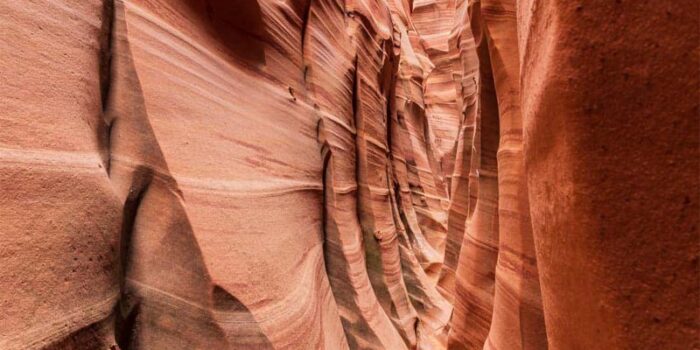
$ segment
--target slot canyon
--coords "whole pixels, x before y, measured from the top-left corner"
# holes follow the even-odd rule
[[[591,350],[630,349],[700,349],[700,1],[691,0],[0,0],[0,350],[377,349]]]

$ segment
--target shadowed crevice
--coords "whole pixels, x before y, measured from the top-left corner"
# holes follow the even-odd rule
[[[99,78],[102,111],[106,110],[108,104],[109,90],[111,83],[111,73],[112,47],[114,16],[114,0],[103,0],[103,8],[101,28],[100,28],[98,57],[99,67]]]
[[[116,308],[115,331],[115,338],[121,349],[122,350],[127,350],[138,349],[138,338],[135,336],[136,324],[137,319],[140,313],[140,304],[136,304],[130,307],[124,307],[122,299]]]
[[[100,118],[97,127],[97,142],[105,171],[109,174],[111,166],[111,133],[114,121],[110,121],[107,112],[109,103],[110,89],[112,82],[112,48],[114,20],[114,0],[103,0],[103,6],[102,21],[98,39],[99,44],[98,59],[98,70],[101,108],[102,118]]]
[[[303,56],[306,43],[308,39],[307,38],[308,32],[307,34],[308,23],[311,15],[312,7],[313,0],[308,0],[305,5],[305,7],[302,15],[301,40],[301,46],[300,50]]]
[[[215,311],[215,316],[227,334],[228,341],[232,349],[265,350],[274,348],[249,309],[240,300],[230,293],[224,288],[218,285],[214,285],[212,292],[213,307]]]
[[[171,175],[165,158],[150,122],[141,86],[129,45],[124,2],[115,1],[113,11],[109,86],[104,89],[108,94],[104,113],[110,142],[106,143],[112,164],[109,171],[110,179],[118,196],[123,199],[122,227],[119,247],[120,267],[119,281],[121,296],[115,308],[114,327],[116,339],[121,349],[189,349],[200,348],[229,349],[225,334],[212,315],[211,294],[212,282],[188,217],[177,182]]]
[[[197,17],[212,38],[219,42],[228,54],[237,61],[251,67],[257,67],[266,63],[265,52],[265,46],[270,40],[258,0],[233,1],[229,0],[180,0],[189,8],[189,12]]]
[[[130,252],[136,217],[145,194],[153,178],[153,172],[148,167],[140,166],[134,170],[132,184],[123,206],[122,223],[122,229],[120,239],[120,246],[119,250],[120,262],[120,286],[123,291],[127,272],[129,267],[128,264],[131,259]]]

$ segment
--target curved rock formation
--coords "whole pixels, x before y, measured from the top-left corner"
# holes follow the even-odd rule
[[[699,141],[698,73],[700,32],[697,13],[700,5],[693,1],[659,2],[599,2],[589,5],[553,0],[546,8],[529,1],[519,4],[523,30],[519,42],[522,67],[521,89],[531,91],[522,95],[525,161],[548,340],[551,348],[653,348],[678,349],[698,347],[698,236]]]
[[[652,349],[691,349],[700,347],[700,276],[698,264],[700,196],[699,5],[694,2],[515,0],[161,0],[0,1],[0,112],[0,311],[0,349]]]

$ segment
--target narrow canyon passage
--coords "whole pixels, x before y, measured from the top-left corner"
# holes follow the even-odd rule
[[[700,349],[700,105],[700,5],[697,1],[429,0],[0,0],[0,350],[29,349],[156,349],[490,349]]]

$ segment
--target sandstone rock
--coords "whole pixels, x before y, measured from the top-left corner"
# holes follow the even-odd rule
[[[700,62],[698,4],[692,1],[660,2],[595,2],[590,4],[555,1],[543,6],[531,0],[520,3],[519,45],[522,70],[521,79],[524,149],[530,204],[549,345],[553,348],[627,349],[642,348],[685,349],[698,347],[698,237],[699,139],[698,98],[699,80],[697,67]]]
[[[686,349],[699,347],[698,194],[700,180],[698,4],[685,0],[675,2],[494,0],[164,0],[0,1],[0,111],[0,281],[0,349]]]

